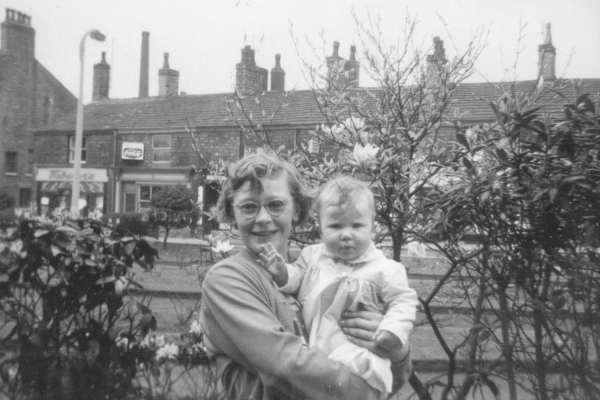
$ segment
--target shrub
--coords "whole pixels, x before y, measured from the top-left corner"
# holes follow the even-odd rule
[[[200,216],[200,212],[195,205],[195,198],[193,193],[190,189],[183,185],[177,185],[173,186],[168,186],[163,188],[154,195],[151,200],[151,208],[147,210],[149,221],[159,225],[165,228],[165,235],[163,244],[163,248],[166,248],[168,235],[172,228],[180,228],[188,226],[195,226]]]
[[[144,218],[143,214],[135,213],[111,213],[102,215],[102,221],[107,224],[113,224],[113,232],[121,237],[133,234],[141,237],[146,236],[151,236],[154,232],[155,225]]]
[[[38,217],[34,219],[24,220],[0,233],[0,312],[4,320],[3,330],[9,330],[1,339],[0,370],[4,385],[0,381],[0,397],[45,400],[155,398],[163,393],[152,382],[171,374],[175,367],[190,371],[200,367],[200,373],[209,367],[202,340],[202,332],[196,320],[189,332],[178,338],[157,337],[152,331],[156,329],[156,319],[147,304],[143,304],[128,296],[129,286],[140,286],[133,279],[132,268],[135,261],[144,267],[146,258],[155,256],[145,239],[116,235],[108,226],[97,220],[66,220]]]

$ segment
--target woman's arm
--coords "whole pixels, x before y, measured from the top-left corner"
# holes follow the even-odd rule
[[[340,326],[350,342],[364,348],[381,357],[390,359],[392,363],[391,367],[394,378],[394,386],[393,391],[398,390],[408,379],[412,370],[412,365],[410,355],[410,346],[408,342],[400,348],[392,349],[386,349],[378,346],[373,339],[374,335],[383,319],[383,315],[376,311],[370,311],[363,307],[359,304],[359,311],[345,311],[342,315],[340,322]]]
[[[289,301],[272,286],[264,286],[261,278],[234,266],[223,265],[211,272],[204,282],[201,314],[205,330],[211,342],[220,350],[240,364],[257,371],[266,384],[276,385],[283,379],[312,399],[374,399],[378,396],[363,380],[350,374],[341,363],[329,360],[323,352],[316,348],[308,348],[302,344],[301,338],[290,332],[291,327],[285,328],[275,314],[275,308],[287,306]],[[282,300],[281,304],[268,300],[273,295]]]

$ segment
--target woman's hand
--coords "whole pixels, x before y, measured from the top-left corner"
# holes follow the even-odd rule
[[[402,361],[408,353],[409,349],[408,343],[404,346],[398,341],[399,345],[394,348],[387,349],[379,346],[375,340],[375,334],[383,317],[381,313],[377,311],[368,311],[361,303],[358,311],[344,311],[342,318],[339,322],[343,332],[345,333],[349,341],[383,358],[387,358],[394,362]]]

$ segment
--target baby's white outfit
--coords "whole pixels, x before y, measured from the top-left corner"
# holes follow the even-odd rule
[[[394,334],[406,345],[416,317],[417,293],[409,287],[405,267],[400,263],[389,259],[371,242],[368,250],[356,259],[347,261],[336,258],[329,254],[323,243],[309,246],[303,249],[298,259],[292,264],[288,264],[288,283],[278,289],[286,293],[298,293],[298,299],[303,307],[303,316],[309,335],[309,347],[318,347],[326,352],[330,358],[341,362],[354,374],[361,377],[370,385],[381,392],[383,398],[392,391],[392,377],[390,360],[379,357],[365,349],[351,343],[338,325],[344,310],[357,310],[360,302],[370,309],[377,310],[385,315],[377,330],[387,330]]]

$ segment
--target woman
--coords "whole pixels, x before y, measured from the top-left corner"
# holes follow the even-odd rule
[[[281,254],[288,254],[288,243],[293,227],[306,221],[310,211],[312,198],[295,167],[273,155],[261,154],[246,157],[231,167],[217,205],[222,221],[235,224],[245,247],[241,252],[216,264],[207,275],[204,282],[200,316],[209,353],[216,356],[227,398],[236,400],[313,399],[376,399],[378,394],[361,379],[350,374],[341,363],[331,360],[319,349],[306,347],[301,313],[295,299],[278,291],[269,274],[257,262],[263,245],[270,242]],[[352,342],[391,360],[397,389],[410,373],[409,348],[387,350],[377,349],[371,339],[381,319],[381,315],[365,311],[349,313],[340,324]]]

